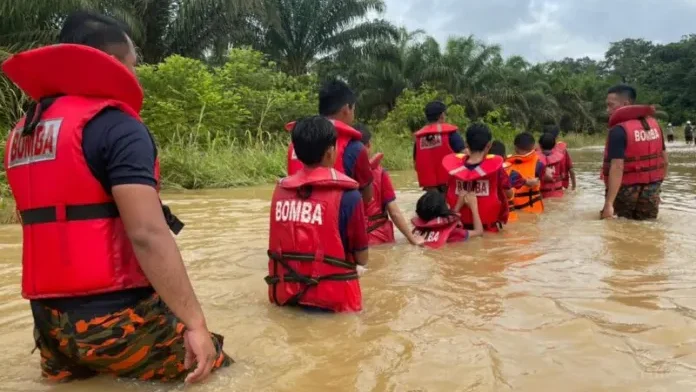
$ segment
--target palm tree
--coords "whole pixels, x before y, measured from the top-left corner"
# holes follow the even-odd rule
[[[246,29],[250,32],[250,36],[245,38],[247,43],[267,54],[280,65],[283,70],[293,75],[305,74],[321,58],[334,55],[340,50],[350,46],[361,47],[367,41],[388,37],[397,37],[397,31],[389,22],[380,19],[366,20],[366,15],[370,12],[382,12],[385,6],[383,0],[264,0],[264,12],[248,16]]]

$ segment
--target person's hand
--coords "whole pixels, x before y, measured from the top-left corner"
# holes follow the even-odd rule
[[[602,211],[601,212],[601,219],[614,219],[614,209],[612,205],[605,205]]]
[[[539,185],[540,184],[540,180],[537,178],[532,178],[534,179],[530,179],[526,180],[526,185],[529,187],[535,187]]]
[[[464,194],[464,199],[465,203],[470,209],[473,208],[478,207],[478,201],[476,195],[472,192],[468,192]]]
[[[211,372],[218,355],[212,341],[211,335],[205,326],[195,329],[187,329],[184,333],[184,340],[186,353],[184,365],[186,369],[191,369],[195,362],[196,366],[194,371],[188,374],[185,380],[187,384],[200,382],[205,380]]]
[[[419,235],[412,234],[410,239],[409,240],[410,243],[415,246],[423,246],[425,241],[423,237]]]
[[[571,190],[574,191],[576,190],[576,185],[572,185]]]
[[[368,269],[365,267],[357,264],[356,269],[358,276],[362,276]]]

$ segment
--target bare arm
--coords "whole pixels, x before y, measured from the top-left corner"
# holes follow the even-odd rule
[[[189,330],[207,329],[205,318],[186,271],[181,255],[165,221],[157,192],[150,186],[133,184],[113,186],[112,193],[126,231],[142,269],[156,291],[171,310]]]
[[[459,194],[457,201],[455,205],[454,212],[460,213],[459,212],[463,207],[466,203],[466,198],[465,200],[466,194],[461,194],[460,196]]]
[[[362,189],[361,192],[362,198],[364,203],[366,204],[370,202],[372,200],[373,196],[373,188],[372,184],[369,184],[369,185]]]
[[[505,194],[508,200],[510,200],[514,198],[514,190],[512,189],[506,189],[505,192]]]
[[[604,208],[602,214],[602,218],[612,218],[614,213],[613,206],[622,182],[624,166],[624,159],[612,159],[610,165],[609,175],[607,183],[607,195],[606,195]]]
[[[407,238],[410,243],[414,245],[418,245],[422,243],[422,239],[420,242],[418,239],[412,232],[398,205],[394,202],[392,202],[387,205],[387,210],[390,217],[400,232]]]
[[[576,177],[574,169],[570,169],[569,172],[570,177],[572,186],[572,190],[575,190],[576,188]]]
[[[473,223],[474,229],[469,231],[469,238],[474,237],[482,236],[484,232],[482,223],[479,212],[477,199],[475,195],[470,194],[468,197],[467,204],[471,210],[473,219]]]
[[[368,249],[364,249],[366,250],[358,251],[354,252],[354,255],[355,261],[358,265],[363,266],[367,265],[367,263],[369,259]]]

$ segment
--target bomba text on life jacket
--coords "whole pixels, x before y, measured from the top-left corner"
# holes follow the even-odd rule
[[[15,128],[12,132],[9,148],[8,168],[10,168],[45,161],[55,160],[58,138],[63,119],[42,120],[32,134],[23,136],[21,127]]]
[[[467,192],[472,192],[478,197],[486,197],[490,195],[490,180],[480,180],[468,182],[460,181],[458,179],[456,186],[456,194],[460,195]]]
[[[652,128],[651,129],[647,131],[643,130],[635,130],[634,133],[635,140],[636,142],[657,140],[660,136],[660,132],[658,129]]]
[[[285,200],[277,201],[275,205],[275,222],[295,222],[309,224],[315,225],[313,224],[323,225],[323,212],[324,212],[322,204],[305,200],[298,200],[293,199],[289,200]]]

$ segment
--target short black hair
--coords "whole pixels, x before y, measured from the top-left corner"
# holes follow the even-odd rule
[[[298,159],[304,164],[310,166],[319,164],[327,150],[336,145],[337,134],[333,124],[327,118],[320,116],[313,116],[301,120],[296,123],[292,133],[292,141],[294,149]]]
[[[466,135],[466,144],[471,152],[483,152],[488,144],[492,139],[492,134],[489,128],[485,124],[479,123],[474,123],[467,128]]]
[[[444,194],[436,190],[429,190],[418,199],[416,207],[416,213],[420,219],[426,222],[441,217],[448,217],[454,215],[454,213],[448,206]]]
[[[489,153],[495,155],[505,158],[507,154],[506,153],[506,148],[504,143],[498,140],[494,140],[492,143]]]
[[[527,132],[522,132],[524,133],[520,133],[515,137],[514,142],[515,147],[521,150],[525,151],[529,151],[534,150],[535,145],[535,141],[534,137],[531,133]]]
[[[330,80],[323,85],[319,91],[319,114],[323,116],[329,116],[334,115],[340,111],[345,105],[353,106],[356,102],[356,98],[355,94],[346,83],[339,80]]]
[[[560,134],[560,128],[556,125],[551,124],[543,127],[543,133],[549,133],[555,136],[557,139]]]
[[[629,85],[625,84],[620,84],[612,87],[608,90],[607,94],[615,94],[629,100],[630,103],[635,103],[637,97],[637,93],[636,89]]]
[[[367,126],[367,125],[360,123],[354,125],[354,129],[355,129],[361,132],[362,136],[361,142],[365,145],[369,144],[371,140],[372,136],[372,134]]]
[[[438,121],[441,115],[446,112],[447,106],[443,102],[439,101],[431,101],[426,105],[424,110],[427,121],[430,123]]]
[[[59,35],[59,43],[74,44],[89,46],[110,54],[108,49],[112,45],[128,44],[129,29],[126,25],[110,17],[103,15],[87,11],[77,11],[70,14],[65,21]]]
[[[540,136],[539,141],[539,146],[540,146],[542,150],[551,150],[555,147],[556,143],[556,137],[551,133],[544,133]]]

